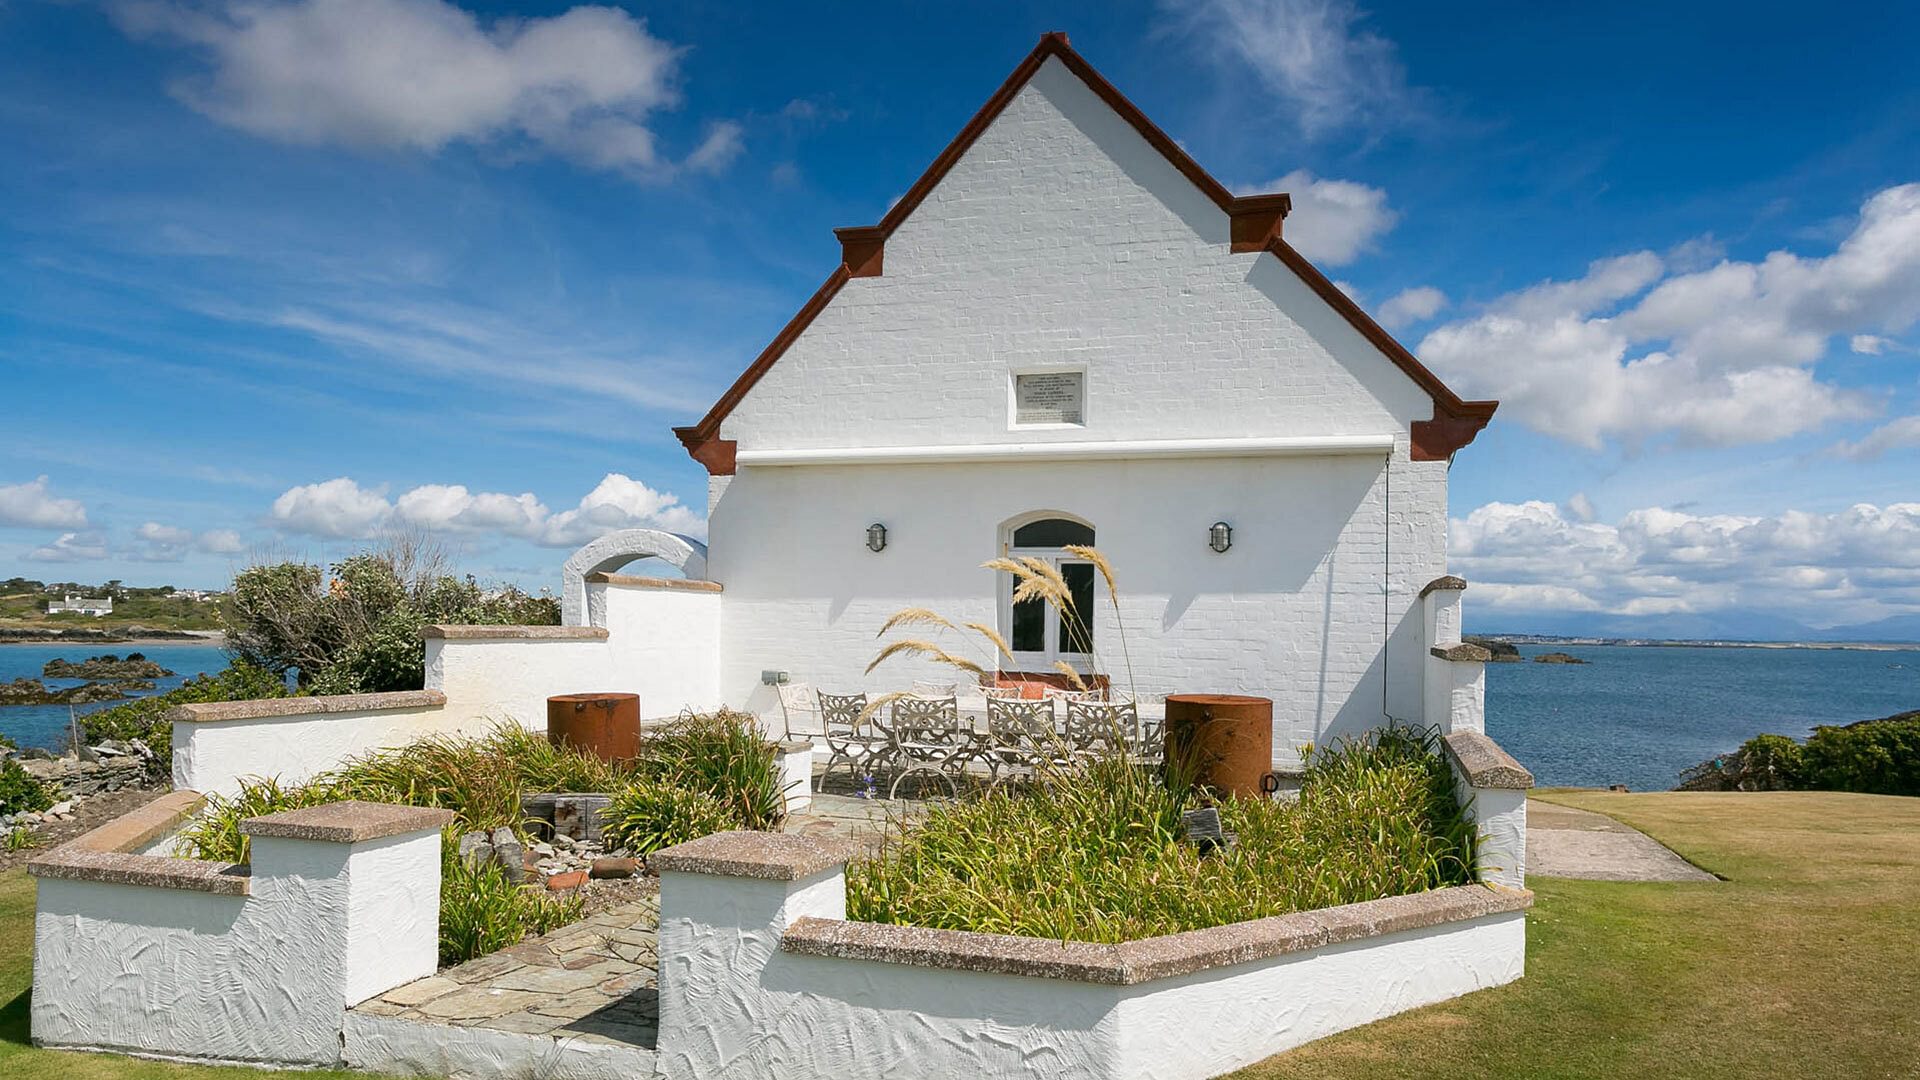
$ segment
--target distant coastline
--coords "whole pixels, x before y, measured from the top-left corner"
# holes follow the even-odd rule
[[[224,633],[216,630],[149,630],[138,628],[123,630],[99,630],[84,628],[54,630],[35,628],[0,627],[0,645],[60,645],[91,646],[122,644],[174,644],[225,647],[226,641]]]
[[[1762,641],[1753,641],[1734,639],[1659,639],[1476,632],[1469,636],[1529,645],[1643,647],[1693,647],[1716,648],[1835,650],[1844,651],[1920,651],[1920,643],[1910,642]]]

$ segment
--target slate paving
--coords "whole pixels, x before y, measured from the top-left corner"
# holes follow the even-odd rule
[[[353,1011],[368,1015],[518,1034],[653,1048],[657,1037],[657,898],[649,896],[611,909],[547,934],[402,986],[359,1005]]]
[[[1656,840],[1615,819],[1602,814],[1531,799],[1526,805],[1527,825],[1526,873],[1532,875],[1611,881],[1713,882],[1719,879],[1682,858]]]

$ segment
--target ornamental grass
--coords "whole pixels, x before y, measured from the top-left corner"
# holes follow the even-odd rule
[[[848,869],[848,916],[857,920],[1059,939],[1110,943],[1468,883],[1472,878],[1473,828],[1455,799],[1452,776],[1431,731],[1396,726],[1310,753],[1303,787],[1294,800],[1228,798],[1217,803],[1225,830],[1239,834],[1234,847],[1206,854],[1184,840],[1180,814],[1206,802],[1207,794],[1184,781],[1114,758],[1046,774],[1024,791],[1000,789],[973,800],[941,805],[909,829],[893,831],[877,856]]]

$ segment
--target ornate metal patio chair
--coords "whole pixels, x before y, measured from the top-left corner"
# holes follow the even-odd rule
[[[888,761],[898,770],[889,789],[889,798],[896,798],[902,782],[912,775],[931,775],[943,780],[952,795],[957,796],[959,778],[976,752],[972,728],[961,720],[955,697],[928,698],[904,696],[893,700],[888,725],[891,740]]]
[[[1027,700],[991,698],[986,699],[987,737],[982,758],[995,784],[1001,783],[1003,769],[1009,777],[1032,773],[1044,765],[1059,761],[1065,745],[1055,726],[1054,700],[1047,698]]]
[[[823,733],[820,710],[815,690],[810,684],[802,682],[779,684],[777,691],[784,724],[786,738],[792,740],[798,737],[812,737]]]
[[[840,695],[818,692],[816,698],[824,739],[830,753],[818,783],[823,791],[827,777],[838,764],[846,766],[852,779],[857,781],[863,766],[871,772],[884,766],[890,747],[890,739],[867,718],[867,696],[863,693]]]
[[[1140,729],[1137,706],[1132,702],[1106,702],[1069,700],[1066,705],[1065,735],[1069,751],[1077,757],[1088,758],[1115,755],[1133,756],[1140,741]]]

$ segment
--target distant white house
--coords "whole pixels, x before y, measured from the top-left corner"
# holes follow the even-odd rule
[[[113,609],[112,597],[92,598],[78,597],[70,593],[61,600],[49,601],[48,614],[71,612],[97,617],[111,614]]]

